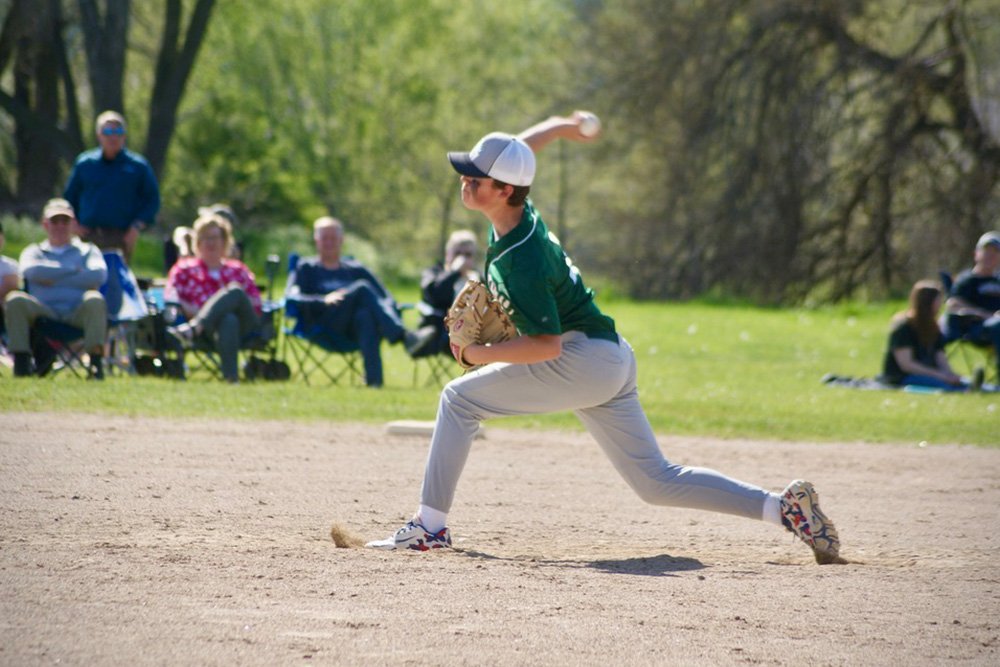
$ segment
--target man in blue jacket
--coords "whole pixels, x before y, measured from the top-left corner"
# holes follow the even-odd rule
[[[106,111],[97,118],[96,133],[99,147],[82,153],[77,159],[64,192],[64,197],[76,211],[82,237],[103,249],[120,249],[128,264],[140,232],[153,224],[160,205],[160,198],[158,184],[148,162],[140,155],[125,148],[126,125],[121,113]]]

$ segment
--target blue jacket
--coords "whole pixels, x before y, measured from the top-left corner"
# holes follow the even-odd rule
[[[112,161],[104,160],[100,147],[83,153],[77,159],[63,196],[73,206],[80,224],[89,227],[128,229],[135,221],[141,221],[148,226],[153,224],[160,205],[159,188],[150,166],[141,155],[124,148]]]

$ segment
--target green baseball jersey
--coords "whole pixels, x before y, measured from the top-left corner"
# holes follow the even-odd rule
[[[571,331],[579,331],[590,337],[618,341],[613,320],[601,313],[593,300],[593,292],[585,286],[579,272],[545,224],[529,199],[525,202],[523,214],[518,226],[499,240],[492,229],[486,259],[486,281],[491,293],[504,307],[522,335],[559,335]]]

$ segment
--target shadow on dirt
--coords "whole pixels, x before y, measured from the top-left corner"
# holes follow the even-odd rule
[[[585,560],[549,559],[533,557],[514,557],[498,556],[478,551],[454,549],[470,557],[491,560],[531,564],[536,567],[587,568],[609,573],[648,576],[673,576],[671,573],[701,570],[708,567],[696,559],[684,557],[675,557],[665,554],[656,556],[621,559]]]

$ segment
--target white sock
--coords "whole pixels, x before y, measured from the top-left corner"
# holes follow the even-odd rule
[[[446,526],[447,513],[439,511],[424,505],[420,505],[417,515],[421,524],[431,533],[436,533]]]
[[[781,521],[780,504],[780,494],[770,493],[764,503],[762,516],[762,520],[779,526],[783,526]]]

